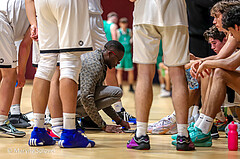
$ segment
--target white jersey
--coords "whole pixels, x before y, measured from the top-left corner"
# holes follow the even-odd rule
[[[1,12],[5,15],[8,20],[9,23],[13,29],[14,37],[14,41],[22,40],[30,24],[27,17],[25,7],[25,0],[1,0],[0,11]]]
[[[181,25],[188,26],[187,15],[186,5],[185,0],[136,0],[134,7],[133,17],[134,17],[133,25],[144,24],[149,24],[159,26],[174,26]]]
[[[100,14],[100,16],[103,12],[101,5],[101,0],[88,0],[89,14]]]

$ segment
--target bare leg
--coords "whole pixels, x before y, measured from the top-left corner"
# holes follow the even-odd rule
[[[60,80],[60,97],[62,101],[63,112],[66,113],[76,113],[76,107],[77,97],[77,93],[78,89],[77,84],[76,82],[72,80],[67,78],[64,78]]]
[[[128,82],[131,86],[134,82],[134,70],[130,70],[132,71],[128,71]]]
[[[152,82],[154,77],[155,69],[155,65],[153,64],[138,64],[138,77],[136,85],[135,100],[136,111],[137,121],[144,122],[148,122],[150,108],[151,108],[153,97]]]
[[[13,98],[12,105],[16,104],[20,104],[21,102],[22,88],[15,88],[14,97]]]
[[[7,116],[10,109],[11,104],[14,94],[14,90],[16,82],[16,69],[14,68],[1,68],[2,78],[0,85],[0,113],[1,115],[5,115]]]
[[[188,122],[188,91],[186,79],[185,75],[185,71],[183,66],[178,66],[180,67],[169,67],[169,72],[172,83],[172,96],[173,104],[176,114],[177,123],[180,124],[187,124]]]
[[[119,85],[121,86],[122,84],[123,78],[122,80],[123,76],[123,70],[119,69],[117,71],[117,80]]]
[[[51,114],[51,117],[54,118],[59,118],[63,116],[62,108],[62,104],[59,93],[59,82],[60,72],[59,67],[57,67],[54,74],[52,79],[51,82],[50,87],[50,91],[48,103],[49,110]]]
[[[169,72],[166,68],[165,73],[165,78],[166,88],[164,88],[168,91],[172,90],[171,89],[171,84],[169,74]]]
[[[165,84],[163,76],[161,74],[161,69],[158,70],[158,75],[159,81],[161,85],[164,84]]]
[[[199,105],[200,97],[201,94],[199,93],[201,92],[200,89],[196,89],[198,90],[189,90],[189,108],[194,105]]]
[[[35,77],[34,80],[33,84],[32,97],[32,102],[33,112],[36,113],[45,114],[45,111],[47,104],[49,96],[50,83],[51,82],[40,78]]]
[[[205,115],[212,117],[210,118],[215,118],[216,114],[220,111],[220,108],[225,98],[226,94],[226,86],[228,86],[235,90],[238,93],[240,93],[240,87],[239,83],[240,79],[240,72],[234,71],[226,71],[222,69],[218,68],[216,69],[215,69],[212,86],[210,92],[209,98],[207,102],[206,103],[206,109]]]

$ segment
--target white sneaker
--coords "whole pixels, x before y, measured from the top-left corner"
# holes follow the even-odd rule
[[[170,97],[171,94],[170,91],[165,90],[163,89],[160,94],[160,97]]]
[[[161,119],[161,120],[152,124],[149,124],[148,128],[148,132],[154,134],[161,134],[159,135],[166,134],[173,134],[177,133],[177,126],[176,121],[174,122],[172,121],[170,116],[168,116]]]

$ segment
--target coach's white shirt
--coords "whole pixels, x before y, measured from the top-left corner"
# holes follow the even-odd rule
[[[185,0],[136,0],[135,4],[134,5],[134,10],[133,14],[134,18],[133,25],[144,24],[149,24],[159,26],[174,26],[181,25],[188,26],[187,15],[186,5]]]
[[[0,11],[1,12],[5,15],[8,20],[8,22],[11,26],[13,28],[14,36],[14,41],[22,40],[30,24],[26,15],[25,4],[25,0],[1,0]]]

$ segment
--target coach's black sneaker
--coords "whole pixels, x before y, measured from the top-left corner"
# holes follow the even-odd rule
[[[217,128],[217,126],[213,124],[212,128],[211,129],[211,135],[212,139],[218,139],[219,138],[219,134]]]
[[[23,137],[27,134],[26,133],[22,131],[18,131],[14,126],[12,126],[9,120],[6,120],[3,125],[0,125],[0,135],[6,136],[9,137]]]
[[[136,124],[136,118],[128,113],[129,112],[126,112],[124,108],[121,108],[121,111],[116,113],[119,115],[120,119],[121,118],[125,121],[130,122],[128,123]]]
[[[195,150],[195,147],[193,143],[190,138],[191,137],[179,136],[178,134],[177,139],[177,144],[176,149],[179,151],[190,151]]]
[[[82,127],[86,129],[93,129],[97,130],[99,130],[97,129],[102,130],[94,121],[92,121],[90,117],[83,117],[85,118],[81,118],[81,122],[80,126],[82,129]]]
[[[11,115],[11,113],[9,113],[8,118],[8,119],[13,126],[17,128],[26,128],[31,126],[30,122],[29,124],[30,120],[28,120],[27,116],[20,113],[19,115]]]

